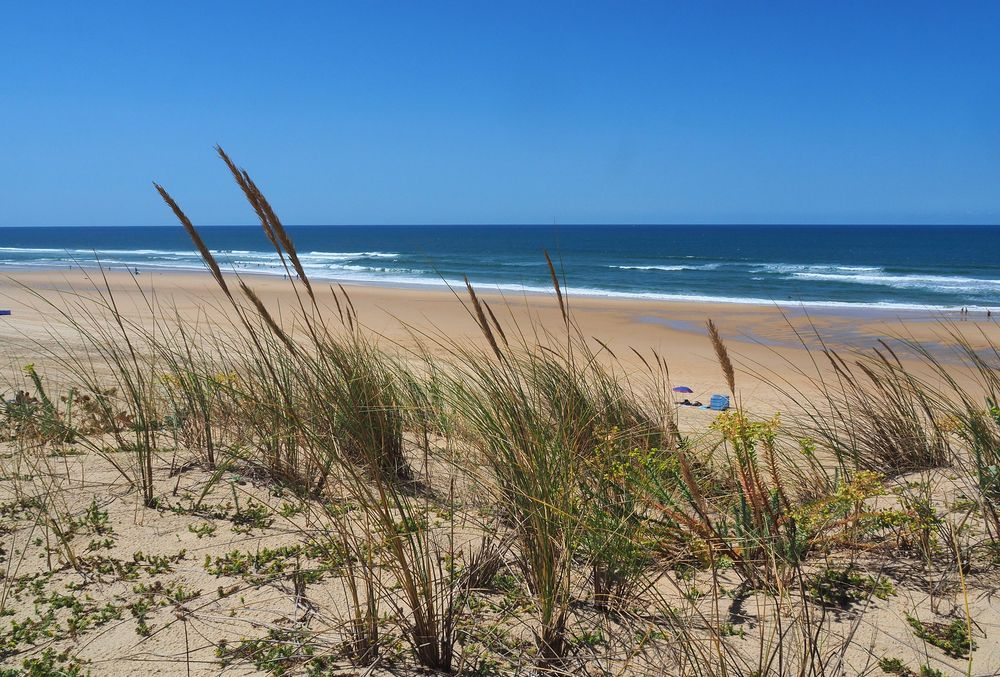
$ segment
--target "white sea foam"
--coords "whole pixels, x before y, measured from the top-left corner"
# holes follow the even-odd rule
[[[719,268],[720,264],[715,263],[710,264],[696,265],[612,265],[607,267],[624,270],[636,270],[649,271],[653,270],[670,272],[679,271],[712,270]]]
[[[804,264],[771,263],[751,266],[750,273],[777,275],[785,279],[790,279],[877,286],[900,289],[909,289],[943,293],[1000,293],[1000,280],[996,279],[970,277],[966,276],[917,273],[892,273],[879,266],[866,266],[835,264]]]
[[[171,250],[140,248],[132,249],[117,249],[101,248],[97,249],[67,248],[11,247],[0,247],[0,253],[21,254],[63,254],[73,256],[100,255],[158,257],[200,257],[199,252],[191,250]],[[400,253],[375,251],[363,252],[332,252],[312,251],[298,254],[301,259],[332,260],[349,260],[369,258],[382,259],[397,259]],[[210,249],[211,253],[218,256],[236,255],[264,259],[277,259],[277,253],[272,251],[235,250]]]
[[[849,274],[798,272],[790,275],[797,279],[801,279],[881,286],[903,289],[921,289],[938,292],[965,293],[993,293],[1000,292],[1000,280],[938,275],[870,273],[866,274]]]
[[[883,271],[883,267],[836,264],[807,264],[773,263],[751,264],[752,272],[758,272],[784,274],[809,273],[824,274],[879,272]]]
[[[63,249],[43,248],[30,248],[8,247],[0,247],[0,252],[25,253],[59,253],[67,251]]]
[[[53,248],[34,248],[0,247],[0,252],[16,254],[62,254],[72,256],[93,256],[95,253],[99,255],[111,255],[115,256],[122,255],[153,256],[179,255],[184,256],[198,256],[198,252],[192,251],[159,250],[153,249],[113,249]]]
[[[350,259],[365,258],[398,258],[400,254],[392,252],[381,252],[377,251],[365,252],[334,252],[312,251],[304,255],[307,256],[328,258],[346,258]]]

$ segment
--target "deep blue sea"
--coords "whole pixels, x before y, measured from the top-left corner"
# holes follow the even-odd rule
[[[483,288],[548,292],[551,288],[543,251],[549,250],[572,294],[661,299],[897,308],[973,309],[1000,308],[1000,227],[938,226],[491,226],[317,226],[288,227],[309,276],[317,279],[396,285],[460,283],[464,275]],[[0,273],[26,267],[107,266],[112,268],[202,270],[202,263],[183,229],[178,227],[100,227],[0,228]],[[243,273],[283,274],[276,255],[258,226],[202,227],[203,237],[225,266]]]

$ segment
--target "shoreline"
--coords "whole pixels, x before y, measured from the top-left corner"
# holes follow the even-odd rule
[[[774,392],[774,383],[781,382],[808,393],[816,391],[807,374],[816,374],[816,352],[826,347],[848,353],[874,348],[887,337],[916,341],[934,350],[945,361],[957,360],[955,345],[957,336],[985,354],[1000,343],[1000,322],[972,316],[967,320],[930,313],[899,314],[792,311],[775,306],[716,303],[674,302],[568,295],[567,303],[584,336],[598,340],[615,354],[635,363],[636,375],[642,368],[632,355],[634,349],[648,356],[653,350],[668,361],[672,383],[692,387],[703,402],[712,392],[724,392],[725,384],[705,329],[709,318],[718,326],[741,372],[738,387],[742,395],[757,402],[762,410],[788,409],[788,399]],[[0,317],[0,357],[13,366],[39,361],[57,336],[78,344],[80,339],[43,306],[43,299],[61,303],[94,301],[105,279],[93,269],[67,268],[51,270],[0,270],[0,308],[13,310],[12,315]],[[450,291],[442,287],[407,288],[370,284],[345,284],[364,327],[380,340],[409,352],[423,339],[444,339],[482,347],[486,343],[467,305],[465,287]],[[158,313],[172,321],[174,315],[205,330],[224,332],[233,325],[230,306],[208,271],[188,272],[141,271],[139,276],[114,269],[105,273],[119,309],[128,320],[141,324],[151,322],[150,299]],[[558,333],[565,330],[555,294],[503,293],[482,285],[475,288],[480,298],[488,302],[504,326]],[[288,322],[298,307],[291,283],[275,275],[247,275],[243,277],[281,322]],[[313,283],[328,319],[335,322],[336,314],[327,284]],[[919,363],[903,343],[895,343],[904,362]]]
[[[567,285],[560,281],[564,294],[572,298],[656,304],[689,304],[701,306],[727,306],[775,309],[794,317],[828,315],[868,320],[928,321],[933,319],[962,321],[979,319],[988,320],[995,314],[1000,321],[1000,312],[994,314],[992,306],[964,306],[973,317],[962,316],[960,306],[941,306],[887,302],[876,302],[770,300],[759,298],[728,297],[701,295],[661,294],[654,292],[622,292]],[[437,291],[451,295],[451,289],[464,290],[464,281],[440,279],[435,282],[427,280],[371,280],[354,277],[327,277],[311,274],[309,280],[324,284],[340,284],[346,287],[370,287],[393,290]],[[136,266],[106,266],[79,264],[69,265],[8,265],[0,267],[0,276],[8,277],[18,273],[89,272],[104,271],[131,275]],[[550,288],[504,283],[471,281],[478,292],[516,296],[554,297],[554,291]],[[145,263],[146,269],[139,268],[140,275],[199,276],[208,274],[207,268],[171,267]],[[228,276],[289,281],[283,273],[227,267],[222,265],[223,273]]]
[[[640,298],[582,294],[563,286],[563,296],[570,307],[589,316],[595,313],[611,313],[628,318],[631,324],[690,334],[705,335],[703,318],[727,318],[726,339],[784,345],[774,339],[777,320],[788,329],[835,329],[833,339],[842,334],[850,340],[836,340],[840,346],[861,347],[856,339],[885,337],[902,328],[913,339],[930,338],[927,331],[935,327],[972,329],[961,334],[1000,335],[1000,316],[987,317],[983,312],[964,316],[956,312],[864,306],[856,304],[809,306],[791,303],[758,303],[715,300]],[[81,292],[80,282],[103,287],[102,273],[117,292],[146,287],[158,294],[178,293],[182,296],[221,296],[209,271],[157,268],[134,274],[129,269],[77,267],[7,267],[0,270],[0,297],[22,302],[29,290],[55,292]],[[464,282],[452,285],[420,283],[402,284],[374,281],[339,280],[310,277],[316,288],[342,286],[351,293],[385,305],[389,311],[398,299],[436,307],[443,301],[459,305],[457,298],[466,299]],[[478,295],[495,303],[537,309],[557,308],[555,292],[529,288],[506,289],[503,285],[472,283]],[[287,277],[265,272],[222,269],[226,279],[246,279],[251,286],[281,302],[286,294],[291,297],[293,285]],[[801,348],[798,337],[792,344]],[[766,326],[767,332],[753,331]]]

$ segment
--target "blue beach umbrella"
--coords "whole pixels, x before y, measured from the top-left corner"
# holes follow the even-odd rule
[[[686,386],[678,386],[671,389],[675,392],[689,394],[694,392],[692,389]]]

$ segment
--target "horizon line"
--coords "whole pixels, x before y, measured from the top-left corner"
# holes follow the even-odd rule
[[[533,222],[481,222],[467,223],[459,222],[437,223],[339,223],[285,224],[285,227],[299,228],[350,227],[522,227],[714,227],[847,227],[855,228],[902,227],[923,228],[948,227],[993,228],[1000,227],[1000,223],[974,223],[952,222],[929,223],[881,222],[872,223],[852,222],[845,223],[825,222],[765,222],[761,221],[747,222],[704,222],[575,222],[555,223]],[[52,224],[38,225],[0,224],[0,229],[65,228],[159,228],[182,227],[176,223],[156,224],[130,224],[124,225],[102,224]],[[259,227],[256,223],[230,224],[214,223],[210,224],[200,224],[196,227],[225,228]]]

